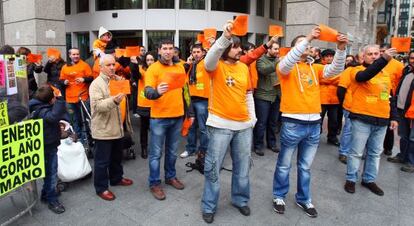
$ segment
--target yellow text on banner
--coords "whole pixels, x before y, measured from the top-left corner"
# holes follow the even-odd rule
[[[4,102],[0,102],[0,127],[7,126],[9,125],[8,113],[7,106],[7,101],[2,101]]]

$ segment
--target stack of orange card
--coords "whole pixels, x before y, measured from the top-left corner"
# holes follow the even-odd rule
[[[60,51],[58,49],[54,48],[48,48],[47,51],[47,55],[50,59],[50,57],[56,58],[59,58],[61,55]]]
[[[338,31],[332,28],[322,24],[319,24],[320,34],[319,40],[323,41],[332,42],[337,42]]]
[[[392,48],[396,48],[397,52],[410,52],[411,46],[411,37],[394,37],[392,38],[391,39],[391,46]]]
[[[247,34],[248,28],[248,16],[246,15],[238,15],[233,22],[233,27],[231,31],[232,34],[238,36],[243,36]]]
[[[126,57],[139,56],[140,54],[140,47],[138,46],[128,46],[125,48],[125,52],[124,56]]]
[[[282,37],[284,36],[283,29],[283,27],[278,25],[270,25],[269,28],[269,36],[271,37],[275,36]]]
[[[279,56],[282,57],[287,55],[287,53],[292,49],[289,47],[283,47],[279,48]]]
[[[36,63],[41,61],[42,59],[42,55],[40,54],[33,54],[31,53],[27,55],[27,61],[30,63]]]
[[[130,85],[128,80],[110,80],[109,85],[110,94],[111,96],[115,96],[122,93],[123,94],[128,95],[126,94],[131,94],[131,92]]]
[[[118,59],[119,58],[125,55],[126,50],[124,49],[117,48],[119,49],[115,49],[115,55]]]

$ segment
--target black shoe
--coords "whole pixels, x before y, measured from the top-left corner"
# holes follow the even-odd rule
[[[329,144],[337,146],[340,146],[340,144],[338,140],[336,139],[333,140],[329,139],[327,141],[328,145]]]
[[[259,156],[264,156],[264,151],[261,149],[255,149],[254,152]]]
[[[414,165],[410,164],[407,164],[403,166],[400,168],[401,171],[410,173],[414,173]]]
[[[341,133],[341,129],[338,129],[337,132],[338,137]]]
[[[276,146],[272,146],[274,147],[270,147],[269,149],[274,152],[277,153],[281,152],[280,151],[280,149]]]
[[[143,159],[147,159],[148,157],[148,152],[146,147],[141,147],[141,156]]]
[[[234,205],[233,206],[237,208],[241,214],[245,216],[249,216],[251,211],[250,210],[250,209],[247,205],[242,207],[241,207]]]
[[[41,197],[40,200],[42,203],[48,203],[47,199],[45,197]]]
[[[306,214],[310,217],[315,218],[319,215],[318,214],[315,208],[312,203],[305,204],[297,202],[296,203],[297,205],[304,210]]]
[[[397,155],[393,157],[388,157],[387,160],[388,161],[392,163],[404,163],[404,161]]]
[[[383,155],[390,156],[392,155],[392,150],[390,150],[384,149],[383,153],[385,154]]]
[[[51,202],[48,204],[48,208],[52,211],[57,214],[61,214],[61,213],[65,212],[65,209],[63,205],[58,201],[53,201],[55,202]]]
[[[362,180],[361,185],[367,188],[372,192],[377,195],[382,196],[384,195],[384,193],[382,189],[377,186],[375,182],[370,182],[368,183],[363,181]]]
[[[203,213],[202,216],[203,220],[207,223],[209,224],[213,222],[214,220],[214,213]]]
[[[340,154],[338,158],[339,161],[344,164],[347,164],[347,156],[345,155]]]
[[[285,204],[283,200],[284,199],[273,199],[273,209],[276,213],[283,214],[284,214],[285,210]]]
[[[347,180],[346,181],[346,182],[344,186],[344,190],[347,192],[352,194],[355,193],[355,182]]]

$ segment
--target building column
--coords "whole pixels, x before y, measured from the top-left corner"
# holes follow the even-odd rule
[[[349,22],[348,20],[349,12],[349,0],[330,0],[329,22],[329,26],[335,29],[344,34],[346,34],[348,30],[348,26]],[[335,48],[337,44],[333,43],[329,43],[328,46],[331,48]]]
[[[34,53],[42,53],[44,61],[47,61],[46,52],[47,48],[51,47],[58,48],[61,52],[63,57],[65,57],[66,48],[65,15],[65,0],[54,0],[52,5],[50,0],[9,0],[7,1],[2,1],[3,11],[4,37],[4,43],[10,45],[16,49],[19,47],[24,46],[28,48]]]
[[[298,2],[297,0],[287,0],[286,15],[286,43],[289,47],[291,41],[298,35],[307,35],[315,25],[322,23],[328,25],[329,23],[329,0],[307,0]],[[327,43],[315,40],[312,45],[323,47],[327,47]]]

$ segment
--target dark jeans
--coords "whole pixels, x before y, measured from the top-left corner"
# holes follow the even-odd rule
[[[342,125],[343,121],[343,109],[341,105],[338,105],[337,118],[337,131],[339,131],[342,129],[343,123]]]
[[[123,168],[121,164],[122,156],[122,139],[104,140],[97,140],[96,138],[94,147],[95,151],[94,179],[94,183],[95,189],[97,194],[101,193],[108,189],[108,180],[111,185],[117,184],[121,181],[123,174]]]
[[[148,136],[150,121],[150,117],[146,116],[140,115],[141,122],[140,129],[140,141],[141,147],[147,148],[148,144]]]
[[[414,165],[414,127],[410,129],[410,120],[408,120],[404,117],[402,117],[400,121],[398,129],[398,133],[400,137],[400,152],[398,155],[399,158],[405,162],[409,164]]]
[[[195,101],[192,103],[195,113],[195,120],[190,128],[187,139],[187,144],[185,148],[188,153],[191,154],[195,153],[198,151],[204,152],[204,154],[207,150],[208,144],[208,139],[207,128],[206,123],[208,115],[208,102],[207,100],[203,101]],[[200,139],[198,149],[197,146],[197,131],[199,131],[199,137]]]
[[[263,148],[264,144],[264,135],[266,131],[266,142],[268,148],[277,147],[276,140],[276,134],[278,118],[279,118],[280,98],[276,96],[276,100],[273,102],[263,100],[255,98],[254,103],[255,101],[255,107],[257,122],[255,126],[253,131],[254,143],[254,149],[259,150]]]
[[[131,104],[130,102],[132,112],[133,114],[137,113],[137,96],[138,92],[137,87],[131,86]]]
[[[45,161],[45,175],[43,187],[41,193],[41,198],[45,200],[50,203],[53,202],[57,201],[58,197],[56,189],[57,182],[58,180],[57,174],[58,164],[57,153],[57,149],[56,147],[50,148],[45,147],[45,151],[44,155]]]
[[[82,108],[83,113],[86,120],[86,113],[82,106],[80,102],[77,103],[67,103],[67,108],[71,123],[76,134],[81,138],[82,142],[86,139],[87,133],[88,128],[83,128],[81,109]],[[90,113],[90,107],[89,100],[88,100],[84,102],[86,107]]]
[[[389,126],[387,126],[387,129],[383,145],[383,149],[386,150],[391,150],[393,149],[394,141],[394,131],[389,128]]]
[[[338,109],[339,105],[322,105],[322,109],[321,116],[322,117],[321,124],[321,129],[324,119],[325,115],[327,112],[328,120],[328,132],[327,136],[328,140],[333,141],[334,141],[338,140],[337,136],[338,122]]]

